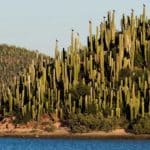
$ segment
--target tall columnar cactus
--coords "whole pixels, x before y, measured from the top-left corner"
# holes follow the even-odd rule
[[[55,59],[59,59],[60,55],[59,57],[60,54],[59,53],[58,43],[58,40],[56,39],[55,54]]]
[[[8,87],[8,93],[9,105],[9,113],[12,113],[13,109],[13,99],[10,89]]]
[[[90,46],[90,50],[93,51],[93,41],[92,28],[92,21],[89,21],[89,38]]]
[[[144,117],[145,112],[144,99],[143,97],[141,100],[141,105],[142,117]]]
[[[116,30],[115,23],[115,11],[114,9],[112,15],[111,28],[111,37],[112,43],[115,43],[115,34]]]

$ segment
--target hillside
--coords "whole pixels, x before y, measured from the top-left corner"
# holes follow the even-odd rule
[[[47,114],[55,120],[60,121],[71,129],[72,132],[88,132],[94,130],[102,130],[106,131],[118,128],[124,128],[135,133],[143,133],[150,134],[150,20],[145,13],[145,6],[143,6],[143,13],[139,16],[135,16],[134,11],[131,12],[130,16],[123,15],[121,19],[121,31],[116,31],[115,20],[115,11],[109,12],[104,21],[97,26],[95,35],[93,34],[91,21],[89,21],[89,35],[87,38],[87,46],[83,46],[80,41],[79,36],[72,29],[71,38],[71,43],[67,50],[63,49],[62,51],[59,50],[58,41],[56,41],[55,58],[51,59],[48,57],[38,57],[38,61],[32,61],[36,56],[36,52],[28,52],[25,50],[20,50],[20,53],[16,50],[6,52],[5,49],[13,49],[8,47],[3,48],[3,55],[1,64],[7,65],[1,69],[4,73],[1,79],[5,82],[11,81],[6,75],[10,76],[17,74],[21,69],[27,67],[26,71],[22,71],[18,77],[13,82],[10,87],[6,87],[2,90],[2,94],[0,107],[1,117],[4,118],[8,116],[16,116],[15,123],[27,122],[31,120],[39,121],[43,114]],[[13,67],[11,62],[13,62]]]
[[[41,54],[37,51],[35,51],[27,50],[27,49],[14,46],[10,46],[5,44],[1,44],[3,45],[0,45],[0,70],[1,74],[0,79],[0,88],[2,85],[2,83],[8,86],[12,84],[13,80],[14,77],[18,77],[20,73],[26,70],[32,62],[33,61],[37,63],[38,59],[38,57],[43,54]],[[47,56],[42,55],[45,57]]]
[[[16,76],[21,70],[22,72],[24,68],[28,68],[29,64],[31,64],[32,59],[36,59],[36,52],[31,52],[24,48],[20,48],[13,46],[4,45],[0,45],[0,72],[2,73],[0,77],[0,80],[6,83],[9,83],[15,75]]]

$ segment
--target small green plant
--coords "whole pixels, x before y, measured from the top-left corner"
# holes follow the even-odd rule
[[[150,116],[148,115],[147,114],[144,118],[140,118],[136,120],[131,124],[129,130],[130,128],[130,131],[136,134],[150,134]]]
[[[13,119],[13,124],[17,125],[18,124],[25,124],[31,120],[32,118],[30,113],[26,114],[25,116],[17,115],[15,119],[14,121]]]
[[[143,58],[142,53],[138,52],[139,53],[135,53],[134,65],[138,67],[143,68],[144,66],[144,56]]]
[[[52,125],[48,126],[46,126],[44,130],[47,132],[54,132],[55,131],[55,127]]]
[[[126,76],[127,77],[130,77],[132,75],[131,72],[130,68],[123,68],[125,69],[121,69],[119,73],[119,78],[120,80],[124,80]]]

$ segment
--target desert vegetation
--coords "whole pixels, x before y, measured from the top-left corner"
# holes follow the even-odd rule
[[[125,128],[135,133],[150,133],[150,59],[150,20],[146,15],[145,10],[146,8],[144,4],[143,9],[143,13],[139,16],[135,16],[133,9],[129,16],[122,15],[121,22],[121,30],[117,31],[115,23],[115,11],[108,12],[107,16],[96,28],[96,33],[93,35],[92,26],[92,21],[89,21],[89,35],[87,38],[87,46],[83,46],[80,41],[79,35],[73,30],[71,32],[71,43],[68,49],[59,50],[59,43],[56,39],[55,55],[54,58],[48,57],[45,56],[36,52],[32,52],[14,47],[9,47],[5,45],[0,46],[0,69],[1,73],[0,78],[1,79],[0,86],[0,112],[1,118],[14,115],[23,119],[34,120],[38,121],[42,114],[52,114],[70,128],[74,132],[87,132],[93,130],[102,130],[107,131],[116,128]]]

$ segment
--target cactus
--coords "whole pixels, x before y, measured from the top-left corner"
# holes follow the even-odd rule
[[[19,108],[19,114],[24,116],[30,114],[34,120],[40,120],[41,115],[44,113],[51,113],[55,114],[57,118],[63,120],[68,114],[89,113],[90,115],[92,109],[94,109],[95,114],[101,113],[102,114],[109,109],[110,111],[108,115],[112,117],[112,118],[126,116],[131,122],[139,116],[145,117],[146,112],[150,114],[150,92],[149,88],[150,84],[150,74],[149,70],[150,58],[150,43],[149,39],[150,33],[149,25],[149,20],[146,16],[146,9],[144,5],[142,15],[139,17],[135,17],[133,9],[130,16],[123,15],[121,21],[121,31],[116,31],[115,22],[115,11],[111,12],[108,12],[108,15],[100,25],[96,27],[96,35],[93,34],[92,29],[92,22],[89,20],[89,27],[88,46],[82,46],[80,42],[79,35],[72,30],[71,35],[71,43],[68,49],[63,49],[60,56],[58,41],[56,39],[55,54],[54,58],[47,57],[37,52],[35,58],[25,70],[14,77],[11,85],[3,84],[0,78],[0,110],[2,113],[2,117],[14,113],[14,108]],[[0,63],[3,62],[3,57],[0,55]],[[127,113],[126,109],[129,109]]]
[[[13,98],[9,88],[8,87],[8,92],[9,104],[9,113],[12,113],[13,109]]]
[[[92,23],[93,22],[89,21],[89,38],[90,46],[90,50],[93,51],[93,41],[92,28]]]
[[[141,102],[142,100],[141,105],[142,117],[144,117],[145,109],[144,102],[144,98],[142,98]]]

